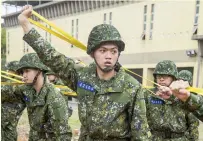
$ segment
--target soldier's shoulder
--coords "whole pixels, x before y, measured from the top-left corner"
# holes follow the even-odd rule
[[[56,88],[53,84],[49,83],[46,83],[45,87],[46,87],[48,94],[47,93],[47,97],[50,101],[52,98],[52,100],[56,98],[61,99],[59,98],[63,98],[59,88]]]
[[[84,66],[78,68],[77,71],[78,73],[79,71],[79,75],[82,76],[89,76],[95,73],[96,71],[96,64],[95,63],[91,63],[91,64]]]
[[[129,85],[136,87],[141,87],[141,84],[133,77],[125,72],[124,71],[122,75],[124,76],[125,82],[128,86]]]

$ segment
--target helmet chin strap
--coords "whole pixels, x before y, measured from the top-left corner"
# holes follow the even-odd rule
[[[35,78],[34,78],[32,83],[30,84],[33,85],[36,83],[36,82],[40,73],[42,72],[39,70],[36,75]]]
[[[98,67],[102,72],[107,73],[115,69],[116,67],[117,62],[118,64],[118,59],[114,66],[105,68],[101,68],[101,67],[97,62],[94,58],[94,60],[95,62]],[[117,69],[116,71],[118,71]]]
[[[95,62],[100,70],[105,73],[107,73],[113,70],[115,66],[112,67],[102,68],[101,67],[96,61],[95,59]]]

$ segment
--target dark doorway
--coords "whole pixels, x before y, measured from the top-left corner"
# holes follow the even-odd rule
[[[143,77],[143,69],[128,69],[131,71]],[[126,72],[136,79],[138,82],[142,84],[142,78],[138,76],[127,71]]]

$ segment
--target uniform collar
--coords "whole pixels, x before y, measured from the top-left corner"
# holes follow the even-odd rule
[[[98,94],[114,93],[118,93],[123,92],[124,83],[125,79],[124,81],[125,72],[122,68],[109,80],[103,80],[99,79],[96,73],[96,65],[97,64],[94,63],[90,64],[89,68],[90,70],[90,74],[92,74],[92,76],[95,82],[94,87]]]
[[[45,105],[46,101],[46,97],[48,92],[49,92],[49,88],[51,84],[47,82],[47,78],[45,76],[45,82],[42,87],[39,93],[37,95],[35,88],[34,90],[33,86],[27,86],[27,87],[23,93],[24,93],[24,100],[27,101],[28,105],[32,107],[36,106]]]

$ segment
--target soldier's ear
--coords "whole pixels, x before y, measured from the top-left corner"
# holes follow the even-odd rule
[[[92,56],[90,57],[94,59],[94,52],[91,52],[90,56]]]

